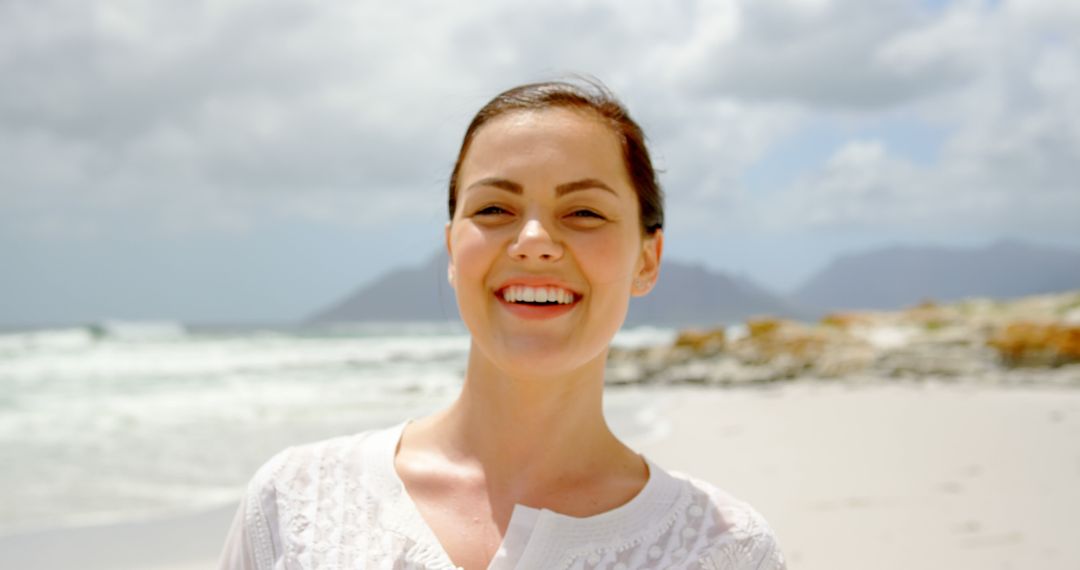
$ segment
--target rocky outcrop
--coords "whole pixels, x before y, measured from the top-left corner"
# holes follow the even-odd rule
[[[997,350],[1005,363],[1011,366],[1059,366],[1076,363],[1080,363],[1080,325],[1052,322],[1025,322],[1010,323],[992,335],[987,344]]]
[[[742,326],[710,330],[683,330],[672,345],[612,351],[609,358],[608,382],[614,384],[640,383],[734,385],[762,384],[803,378],[864,380],[897,379],[934,379],[1008,383],[1044,382],[1080,386],[1080,292],[1026,298],[1005,303],[980,298],[942,306],[929,302],[898,312],[850,312],[830,314],[814,324],[773,318],[748,319]]]

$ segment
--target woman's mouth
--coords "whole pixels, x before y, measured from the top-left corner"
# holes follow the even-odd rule
[[[520,303],[532,305],[560,304],[564,305],[574,303],[576,295],[571,291],[558,287],[551,286],[545,287],[535,287],[519,285],[513,285],[502,289],[501,296],[507,303]]]
[[[571,311],[581,299],[581,295],[557,286],[536,286],[511,285],[494,292],[503,307],[516,316],[527,320],[546,319],[558,317]]]

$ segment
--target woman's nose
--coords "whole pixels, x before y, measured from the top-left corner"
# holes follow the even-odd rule
[[[553,239],[541,220],[533,218],[526,220],[513,243],[509,247],[508,253],[516,259],[521,260],[533,259],[549,261],[554,261],[560,259],[563,253],[563,247]]]

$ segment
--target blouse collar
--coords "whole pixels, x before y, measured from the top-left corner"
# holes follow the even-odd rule
[[[677,504],[688,499],[677,479],[642,455],[648,467],[649,478],[640,492],[627,502],[609,511],[586,517],[576,517],[549,510],[516,505],[513,510],[536,511],[537,520],[527,549],[531,551],[546,543],[556,545],[563,554],[578,548],[593,550],[608,547],[617,549],[646,540],[662,533],[673,521],[666,521],[677,509]],[[367,483],[371,498],[383,507],[378,509],[380,522],[387,529],[405,535],[423,547],[424,558],[431,558],[429,562],[442,562],[437,567],[455,568],[407,492],[394,467],[395,453],[405,427],[410,419],[374,433],[364,443],[364,471],[371,475]]]

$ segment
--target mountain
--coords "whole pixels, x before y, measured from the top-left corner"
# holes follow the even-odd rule
[[[658,285],[648,296],[631,300],[627,324],[671,326],[706,325],[738,321],[752,315],[763,314],[797,317],[803,314],[784,300],[768,292],[747,279],[712,272],[702,267],[673,260],[664,260]],[[452,289],[446,281],[446,253],[439,252],[420,266],[393,270],[313,316],[310,321],[317,323],[375,321],[439,321],[458,319],[457,310]]]
[[[447,264],[445,252],[431,256],[423,265],[392,270],[360,288],[352,294],[310,317],[309,321],[315,323],[372,321],[377,322],[441,321],[456,320],[458,315],[456,302],[453,291],[447,280]]]
[[[662,265],[660,278],[652,292],[645,296],[632,299],[626,323],[630,325],[704,326],[741,321],[751,316],[767,314],[792,318],[802,317],[806,313],[787,301],[773,294],[745,277],[733,277],[723,273],[711,271],[703,266],[666,259]]]
[[[890,247],[839,257],[805,283],[792,297],[798,305],[821,311],[840,309],[890,309],[913,305],[925,299],[947,301],[976,296],[998,298],[1008,298],[1080,288],[1080,252],[1027,244],[1013,241],[1000,241],[981,248],[907,247]]]

